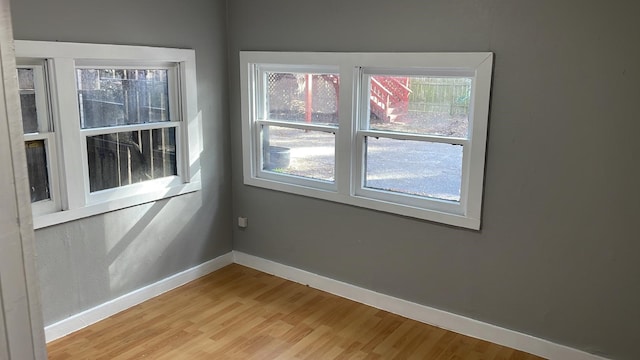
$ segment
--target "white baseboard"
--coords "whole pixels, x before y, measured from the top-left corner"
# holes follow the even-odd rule
[[[45,338],[48,343],[106,318],[219,269],[234,262],[267,273],[299,283],[361,303],[425,323],[466,335],[530,353],[547,359],[572,360],[607,360],[606,358],[494,325],[390,296],[292,267],[237,251],[233,251],[214,259],[122,296],[53,324],[45,327]]]
[[[602,357],[515,331],[479,321],[459,315],[393,297],[292,267],[237,251],[233,251],[233,259],[235,263],[302,284],[358,302],[428,324],[449,330],[458,333],[530,353],[547,359],[572,360],[607,360]]]
[[[199,265],[124,295],[100,305],[77,314],[58,322],[45,327],[45,336],[47,343],[55,340],[129,308],[196,279],[219,269],[233,263],[233,253],[230,252]]]

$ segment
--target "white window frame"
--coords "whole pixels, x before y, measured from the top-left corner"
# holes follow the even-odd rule
[[[24,134],[25,143],[29,141],[44,141],[49,189],[50,198],[31,203],[33,215],[37,216],[58,211],[61,203],[60,196],[58,176],[57,151],[55,136],[55,129],[51,120],[50,111],[46,71],[46,62],[40,61],[35,62],[27,62],[17,65],[17,69],[33,69],[36,106],[36,111],[38,122],[38,131]]]
[[[80,146],[72,151],[80,151],[82,156],[83,176],[84,174],[85,201],[90,204],[105,202],[115,198],[136,196],[146,189],[153,188],[163,189],[169,187],[179,186],[182,182],[182,174],[185,170],[183,164],[184,156],[176,156],[177,166],[177,175],[149,180],[139,183],[90,192],[90,186],[87,147],[87,138],[93,136],[123,132],[167,128],[176,128],[176,149],[182,149],[182,145],[179,108],[180,104],[178,100],[179,88],[178,90],[179,81],[177,64],[155,64],[149,61],[147,66],[136,66],[123,63],[104,65],[100,62],[90,62],[86,61],[76,61],[76,69],[141,69],[168,70],[169,98],[169,121],[144,123],[145,124],[111,126],[80,129],[81,139]],[[71,146],[77,144],[72,142]]]
[[[262,142],[263,135],[262,126],[274,126],[286,128],[320,132],[336,134],[336,143],[337,139],[338,126],[325,125],[291,121],[273,120],[268,118],[266,104],[262,100],[266,99],[266,93],[267,85],[263,75],[267,72],[289,72],[323,74],[333,74],[339,71],[338,66],[318,66],[282,65],[260,64],[255,67],[256,72],[255,77],[256,82],[255,95],[253,100],[256,108],[255,117],[255,124],[252,136],[255,142],[254,147],[257,151],[255,161],[253,161],[254,171],[257,177],[271,180],[276,182],[282,179],[289,183],[305,187],[313,187],[325,190],[337,191],[336,182],[317,179],[306,178],[285,174],[279,174],[269,171],[264,171],[262,165],[262,160],[264,157]]]
[[[55,132],[52,136],[58,145],[56,155],[57,172],[49,182],[56,181],[59,189],[59,204],[55,210],[42,214],[34,212],[34,225],[36,229],[191,192],[201,190],[199,157],[202,150],[201,116],[197,106],[197,85],[195,63],[195,54],[194,50],[133,46],[16,40],[16,58],[29,62],[40,61],[47,63],[51,116]],[[76,68],[170,68],[170,87],[176,85],[171,90],[170,99],[176,99],[175,103],[170,103],[171,121],[104,128],[81,129],[76,76]],[[177,175],[90,193],[89,185],[86,138],[97,134],[156,129],[165,127],[176,127]]]
[[[340,53],[240,51],[240,67],[244,184],[287,192],[456,226],[479,230],[481,223],[482,195],[493,56],[491,52],[467,53]],[[282,71],[290,71],[296,68],[320,68],[337,66],[340,79],[339,112],[339,125],[336,134],[336,179],[334,188],[323,186],[321,182],[305,179],[304,183],[293,181],[291,176],[261,170],[260,126],[263,122],[257,114],[262,94],[259,88],[258,76],[261,68],[276,68]],[[450,138],[426,135],[401,134],[368,130],[364,127],[368,113],[369,95],[364,80],[367,73],[370,72],[415,75],[459,76],[472,77],[472,95],[469,118],[469,134],[467,139]],[[387,192],[364,187],[364,137],[377,134],[387,138],[440,142],[463,145],[463,152],[460,202],[456,202]]]

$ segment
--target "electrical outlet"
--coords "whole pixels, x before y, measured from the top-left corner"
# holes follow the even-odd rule
[[[248,226],[248,218],[246,217],[238,217],[238,227],[243,228],[247,228]]]

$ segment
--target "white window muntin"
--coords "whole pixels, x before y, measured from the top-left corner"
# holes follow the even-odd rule
[[[139,124],[125,125],[105,127],[100,127],[84,129],[80,130],[81,134],[85,137],[108,134],[119,132],[145,130],[167,128],[179,128],[182,122],[180,121],[161,121],[163,122],[143,123]]]

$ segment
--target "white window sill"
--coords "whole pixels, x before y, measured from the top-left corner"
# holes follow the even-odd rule
[[[79,208],[34,216],[33,221],[34,229],[39,229],[72,221],[109,212],[164,199],[189,193],[201,190],[201,182],[197,181],[154,191],[99,203],[89,204],[83,207]]]

